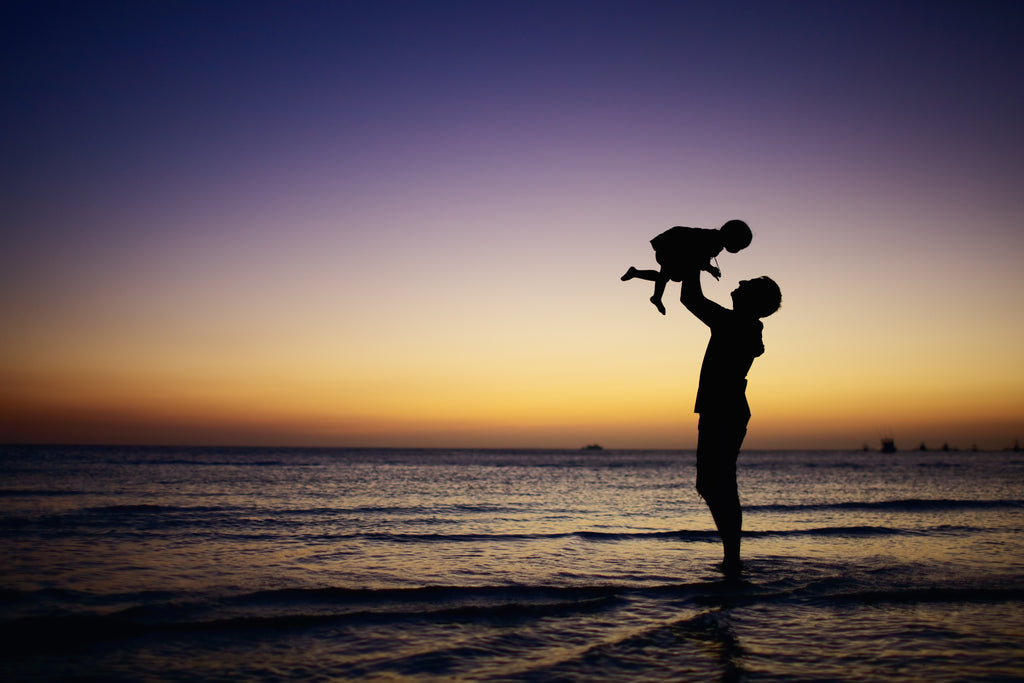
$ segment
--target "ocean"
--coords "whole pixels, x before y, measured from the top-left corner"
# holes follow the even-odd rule
[[[693,451],[286,449],[26,446],[0,448],[0,664],[5,681],[928,681],[1024,681],[1024,454],[1011,452],[743,451],[738,481],[744,508],[744,572],[732,578],[717,571],[722,552],[709,514],[695,492]]]

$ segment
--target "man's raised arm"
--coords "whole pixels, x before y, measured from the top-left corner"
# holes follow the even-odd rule
[[[706,298],[703,293],[700,278],[700,271],[694,268],[681,279],[681,301],[687,309],[703,322],[710,327],[716,318],[728,309]]]

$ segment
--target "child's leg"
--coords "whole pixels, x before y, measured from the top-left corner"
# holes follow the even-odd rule
[[[624,281],[636,278],[652,281],[655,283],[654,294],[650,300],[664,316],[666,310],[662,303],[662,298],[667,282],[669,278],[660,271],[648,270],[638,270],[631,266],[621,278]]]
[[[663,295],[668,279],[659,273],[657,278],[654,279],[655,284],[654,289],[654,293],[650,300],[663,316],[666,314],[666,310],[662,302]]]
[[[649,270],[638,270],[631,266],[627,271],[620,279],[625,281],[636,278],[652,281],[657,281],[661,275],[659,271]]]

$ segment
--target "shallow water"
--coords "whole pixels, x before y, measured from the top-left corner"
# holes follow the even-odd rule
[[[693,490],[693,453],[668,451],[499,451],[24,447],[3,449],[0,459],[0,530],[5,548],[0,566],[0,650],[7,680],[48,680],[84,676],[108,680],[663,680],[868,681],[1021,680],[1024,675],[1024,455],[1011,453],[744,452],[740,462],[740,487],[745,509],[744,574],[727,579],[714,568],[721,552],[709,515]]]

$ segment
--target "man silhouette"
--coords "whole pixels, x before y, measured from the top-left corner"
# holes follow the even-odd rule
[[[681,300],[687,309],[710,328],[711,334],[701,368],[695,411],[699,414],[698,429],[696,489],[710,509],[724,548],[723,572],[739,572],[742,517],[736,479],[737,458],[745,436],[750,413],[745,394],[747,374],[755,358],[764,352],[761,319],[777,311],[781,304],[781,292],[776,283],[766,276],[743,282],[731,293],[733,308],[729,309],[707,299],[701,288],[700,271],[694,268],[681,281]]]

